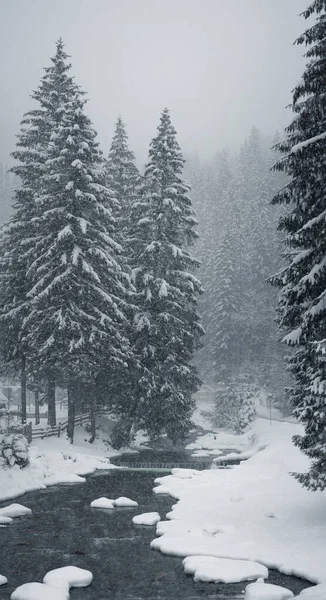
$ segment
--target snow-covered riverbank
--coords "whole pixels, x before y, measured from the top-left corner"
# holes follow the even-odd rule
[[[84,476],[101,469],[117,468],[110,464],[109,457],[119,454],[110,448],[100,439],[95,441],[92,445],[85,441],[85,430],[81,427],[76,429],[75,444],[71,445],[66,439],[53,437],[42,440],[38,439],[30,446],[30,465],[23,469],[16,467],[9,469],[0,469],[0,501],[9,500],[30,491],[42,489],[48,486],[63,483],[81,483],[85,481]]]
[[[302,600],[326,600],[326,492],[308,492],[289,473],[293,471],[305,471],[309,461],[292,445],[291,436],[300,432],[300,426],[292,423],[269,422],[259,418],[245,436],[255,442],[250,446],[255,453],[250,459],[231,469],[202,471],[193,472],[192,476],[177,469],[172,475],[157,479],[172,496],[179,500],[174,506],[166,521],[161,521],[157,526],[158,537],[152,542],[152,547],[164,553],[186,557],[191,556],[211,556],[255,561],[270,568],[275,568],[284,573],[297,575],[316,583],[324,583],[302,596]],[[244,440],[242,436],[239,450],[244,451]],[[219,447],[219,434],[214,443]],[[221,444],[226,443],[221,435]]]

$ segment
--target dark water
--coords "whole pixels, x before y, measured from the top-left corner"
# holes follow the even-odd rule
[[[166,466],[170,469],[174,467],[185,466],[188,468],[199,468],[197,469],[210,468],[213,457],[209,456],[200,458],[191,456],[191,452],[183,449],[173,451],[149,449],[144,449],[137,453],[130,454],[126,453],[112,458],[111,461],[115,465],[132,467],[133,465],[146,464],[154,465],[158,467]]]
[[[48,570],[68,565],[74,565],[92,571],[94,578],[92,585],[87,588],[71,590],[71,600],[122,600],[137,599],[188,600],[196,598],[229,598],[242,597],[246,582],[232,585],[199,583],[194,583],[192,577],[184,575],[181,558],[165,556],[150,549],[149,544],[155,536],[155,527],[134,526],[131,521],[133,515],[145,512],[158,511],[163,519],[175,501],[166,496],[158,496],[152,493],[155,475],[148,472],[129,472],[125,470],[113,470],[103,474],[89,477],[86,483],[51,487],[41,491],[26,494],[17,501],[32,509],[32,515],[14,520],[13,524],[0,530],[0,572],[8,578],[9,584],[0,588],[0,599],[7,600],[17,586],[30,581],[41,581]],[[139,508],[117,508],[110,510],[90,509],[90,502],[100,496],[113,497],[126,496],[138,501]],[[309,584],[305,581],[271,572],[270,581],[290,588],[293,592],[298,593]]]

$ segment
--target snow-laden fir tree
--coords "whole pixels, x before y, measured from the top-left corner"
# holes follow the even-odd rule
[[[287,265],[283,271],[274,277],[274,283],[280,287],[278,311],[280,325],[286,333],[283,341],[293,347],[294,351],[289,360],[289,367],[294,377],[294,383],[289,392],[295,416],[302,422],[305,428],[304,436],[295,436],[294,443],[312,460],[310,472],[296,475],[297,479],[306,487],[312,490],[323,490],[326,486],[326,365],[323,341],[326,337],[326,232],[325,228],[326,150],[326,0],[315,0],[303,14],[306,19],[313,15],[317,20],[298,38],[297,43],[306,45],[308,49],[306,53],[307,63],[302,79],[294,89],[292,107],[295,117],[288,127],[286,141],[278,146],[285,155],[275,167],[290,176],[291,180],[275,197],[273,203],[287,206],[287,211],[280,220],[279,227],[286,233],[287,253]]]
[[[115,215],[119,224],[118,228],[122,242],[125,244],[129,236],[130,216],[131,206],[135,200],[140,182],[140,176],[137,168],[135,164],[135,156],[128,146],[128,138],[125,125],[121,117],[119,117],[115,126],[115,130],[106,164],[107,185],[111,190],[117,202],[115,206]]]
[[[113,199],[106,185],[102,156],[90,121],[84,112],[85,97],[68,74],[70,65],[59,41],[52,67],[48,68],[34,99],[39,100],[40,108],[27,115],[21,136],[19,149],[15,155],[21,162],[16,171],[24,183],[18,194],[17,208],[4,240],[5,246],[14,252],[15,245],[19,248],[23,262],[18,283],[24,285],[19,315],[20,345],[33,355],[33,364],[41,374],[47,373],[53,396],[55,380],[68,384],[69,407],[69,437],[73,440],[73,419],[75,406],[76,380],[94,383],[99,372],[106,364],[106,372],[111,375],[115,365],[123,365],[128,347],[124,332],[125,288],[129,281],[120,264],[119,254],[122,249],[115,240],[116,234],[112,212]],[[13,307],[9,303],[5,315],[10,323]],[[15,273],[11,268],[9,278]]]
[[[239,298],[238,281],[237,277],[239,222],[233,184],[233,179],[229,163],[229,157],[227,151],[222,151],[220,158],[219,171],[216,192],[217,197],[215,202],[217,206],[212,216],[213,226],[213,236],[214,244],[210,259],[210,279],[206,289],[206,293],[208,297],[207,326],[213,336],[212,345],[212,353],[214,364],[214,378],[216,383],[226,381],[234,369],[236,357],[234,351],[235,335],[234,318],[238,308]]]
[[[181,178],[184,162],[168,110],[162,112],[157,136],[150,143],[149,160],[145,170],[145,181],[140,198],[133,206],[133,221],[135,225],[133,238],[134,278],[137,293],[136,298],[139,309],[135,319],[134,349],[140,364],[139,376],[135,392],[138,424],[154,437],[165,432],[174,443],[184,437],[190,426],[190,419],[193,408],[193,395],[198,389],[200,381],[192,361],[194,351],[200,346],[200,338],[203,332],[197,311],[197,296],[201,291],[200,283],[192,272],[199,265],[189,252],[189,248],[196,239],[196,220],[188,193],[190,188]]]
[[[110,191],[106,188],[103,161],[91,122],[84,112],[85,100],[78,90],[70,103],[62,106],[62,118],[60,124],[53,132],[49,159],[46,164],[42,178],[42,193],[37,199],[41,222],[41,236],[34,249],[34,258],[29,267],[28,276],[32,286],[27,295],[31,300],[31,312],[25,322],[26,338],[33,348],[38,348],[38,354],[43,363],[59,365],[68,383],[68,402],[73,412],[74,406],[73,398],[76,380],[95,380],[105,361],[108,374],[113,374],[114,366],[124,364],[128,350],[128,343],[124,335],[127,277],[121,267],[119,260],[120,247],[115,240],[116,233],[112,213],[113,202]]]
[[[69,102],[78,88],[69,74],[70,65],[63,47],[63,41],[58,40],[55,55],[51,60],[51,65],[46,68],[39,87],[32,95],[32,99],[38,103],[38,107],[25,114],[22,121],[16,149],[13,156],[19,163],[10,170],[21,180],[14,197],[14,212],[9,222],[2,231],[1,248],[1,331],[6,362],[16,369],[21,365],[22,413],[22,420],[26,421],[26,371],[32,363],[31,356],[31,349],[22,338],[22,325],[28,314],[30,302],[26,295],[28,290],[26,274],[34,253],[34,247],[40,235],[40,221],[36,199],[41,193],[42,177],[48,156],[49,146],[54,126],[58,125],[62,116],[61,108],[63,104]],[[48,393],[49,421],[51,425],[55,425],[55,402],[53,378],[49,371],[44,374],[48,380]]]

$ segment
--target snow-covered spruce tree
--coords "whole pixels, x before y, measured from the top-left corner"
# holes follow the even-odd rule
[[[55,56],[51,60],[51,65],[45,69],[45,73],[38,88],[32,95],[32,99],[38,103],[38,107],[25,114],[22,121],[16,149],[12,155],[19,163],[10,170],[20,179],[20,185],[16,190],[14,200],[14,212],[9,222],[3,229],[1,243],[1,322],[2,337],[6,340],[5,350],[6,361],[17,368],[21,363],[22,395],[22,421],[26,420],[26,373],[33,362],[31,358],[31,347],[25,343],[22,333],[22,325],[30,310],[30,301],[27,297],[28,285],[26,274],[34,256],[34,248],[42,235],[40,226],[41,222],[36,197],[40,196],[42,188],[42,177],[49,154],[49,146],[54,128],[58,126],[62,117],[62,106],[71,100],[78,88],[69,74],[70,65],[61,39],[57,43]],[[50,425],[55,425],[55,397],[54,374],[49,370],[41,375],[48,380],[48,393],[47,397]]]
[[[235,341],[234,317],[238,307],[239,299],[238,280],[237,275],[239,223],[233,185],[233,179],[229,164],[228,153],[224,150],[221,154],[215,201],[218,207],[215,211],[215,217],[213,234],[214,244],[210,259],[210,279],[206,291],[208,298],[209,309],[206,316],[207,320],[207,326],[213,334],[212,353],[214,364],[214,378],[216,383],[225,382],[234,370],[236,359],[233,346]]]
[[[136,298],[139,309],[135,319],[134,350],[140,364],[140,371],[135,391],[138,424],[154,437],[165,432],[174,443],[182,439],[189,430],[193,403],[192,395],[199,389],[200,381],[192,361],[195,349],[200,346],[200,338],[203,332],[197,312],[197,296],[201,291],[200,283],[191,272],[199,264],[190,254],[188,248],[196,239],[196,221],[188,193],[190,188],[182,179],[183,159],[176,137],[176,132],[171,123],[169,112],[166,108],[162,113],[157,135],[151,142],[148,163],[145,170],[145,181],[139,201],[134,203],[132,220],[135,225],[133,238],[134,278],[137,293]]]
[[[306,55],[308,62],[301,81],[294,90],[292,108],[296,116],[287,129],[287,138],[278,148],[286,155],[276,164],[276,169],[283,171],[291,177],[290,183],[274,197],[273,202],[290,208],[280,220],[278,227],[287,234],[287,265],[284,270],[273,278],[273,283],[280,287],[278,310],[280,326],[287,332],[283,341],[295,349],[288,362],[295,381],[289,393],[295,416],[304,424],[305,432],[303,436],[294,436],[294,442],[312,461],[310,472],[295,475],[302,485],[312,490],[323,490],[326,486],[326,368],[325,355],[322,350],[326,334],[326,237],[325,233],[326,145],[326,0],[315,0],[303,14],[306,19],[312,15],[316,17],[316,22],[298,38],[297,43],[309,46]]]
[[[51,139],[35,199],[37,210],[38,235],[34,240],[33,254],[27,269],[29,311],[23,322],[23,340],[34,352],[39,371],[50,371],[56,379],[66,382],[68,388],[69,418],[69,436],[72,442],[76,391],[76,381],[94,380],[104,363],[111,374],[116,364],[123,364],[129,344],[123,334],[125,285],[129,282],[119,263],[120,246],[115,241],[115,229],[112,217],[112,199],[110,191],[106,188],[102,156],[90,121],[84,112],[84,94],[76,86],[69,97],[62,93],[56,112],[60,117],[52,126]]]
[[[140,176],[137,168],[135,164],[135,156],[128,146],[128,138],[123,120],[119,117],[116,124],[114,134],[106,164],[107,185],[111,190],[117,202],[115,206],[115,215],[118,222],[118,228],[121,239],[125,245],[126,241],[129,237],[130,217],[131,206],[135,200],[140,182]]]

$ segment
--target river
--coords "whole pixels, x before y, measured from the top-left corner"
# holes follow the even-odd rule
[[[84,484],[54,486],[43,490],[26,494],[17,501],[32,509],[32,516],[15,519],[12,525],[0,529],[0,572],[8,578],[8,585],[1,587],[0,596],[2,600],[8,600],[13,590],[23,583],[42,580],[47,571],[66,565],[74,565],[92,571],[94,577],[92,585],[87,588],[71,590],[71,600],[155,600],[177,600],[201,598],[218,599],[242,598],[246,583],[228,585],[220,584],[194,583],[191,577],[184,574],[181,558],[166,556],[150,549],[149,543],[155,536],[155,527],[135,526],[131,520],[134,515],[144,512],[158,511],[163,519],[175,501],[169,497],[152,494],[155,474],[149,471],[132,471],[116,469],[90,476]],[[116,498],[123,495],[138,501],[139,508],[116,508],[112,510],[91,509],[90,502],[101,496]],[[297,593],[310,584],[305,581],[271,572],[270,582],[288,587]],[[162,462],[167,462],[166,457],[162,456]]]

